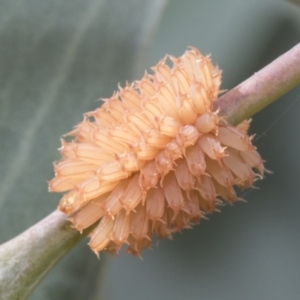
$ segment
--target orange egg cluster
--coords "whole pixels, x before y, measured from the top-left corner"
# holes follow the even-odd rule
[[[213,212],[222,199],[231,202],[238,200],[234,186],[241,188],[251,187],[256,178],[264,174],[263,162],[247,134],[249,122],[245,121],[236,127],[230,126],[212,110],[214,101],[218,96],[221,77],[220,69],[213,66],[209,58],[204,56],[196,48],[191,48],[178,58],[169,55],[154,67],[152,75],[146,73],[142,79],[119,90],[99,108],[86,114],[84,119],[69,135],[75,137],[72,142],[62,141],[61,153],[64,159],[55,164],[55,177],[49,183],[49,191],[62,192],[69,191],[61,200],[58,210],[70,215],[71,223],[80,231],[99,221],[97,226],[91,233],[90,247],[97,253],[103,249],[115,253],[124,243],[128,244],[128,251],[138,255],[142,249],[151,245],[152,236],[166,237],[184,228],[189,228],[207,213]],[[168,58],[172,63],[172,68],[165,63]],[[260,173],[254,173],[253,168]]]

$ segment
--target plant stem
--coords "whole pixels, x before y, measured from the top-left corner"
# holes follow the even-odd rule
[[[66,216],[62,213],[55,211],[45,218],[18,236],[4,244],[0,248],[0,299],[10,300],[17,299],[19,300],[27,298],[42,279],[63,256],[67,253],[81,240],[86,236],[91,229],[82,234],[70,227],[70,222],[66,220]]]
[[[222,96],[215,102],[214,108],[219,110],[219,116],[225,116],[227,121],[235,126],[243,120],[249,118],[290,90],[300,83],[300,43],[299,43],[290,50],[279,57],[268,65]]]

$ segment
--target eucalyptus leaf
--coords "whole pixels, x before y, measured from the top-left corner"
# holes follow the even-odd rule
[[[47,194],[47,182],[53,175],[52,161],[60,158],[57,149],[60,145],[59,137],[73,128],[82,118],[82,114],[99,106],[101,102],[95,101],[100,97],[109,97],[119,82],[124,86],[125,80],[131,80],[141,73],[144,67],[144,61],[155,29],[167,0],[129,0],[125,1],[117,0],[55,0],[51,1],[41,0],[16,1],[0,0],[0,163],[1,167],[0,180],[0,243],[7,241],[38,221],[55,209],[61,195]],[[89,291],[83,298],[88,299],[92,296],[93,278],[101,265],[85,246],[81,246],[72,253],[71,259],[66,259],[34,294],[31,299],[82,299],[82,291]],[[98,266],[90,269],[90,264]]]

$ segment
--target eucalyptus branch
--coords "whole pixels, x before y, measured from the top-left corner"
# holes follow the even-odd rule
[[[47,217],[15,238],[0,246],[0,299],[26,299],[42,279],[57,262],[89,232],[91,228],[80,235],[77,230],[72,229],[64,214],[58,212],[54,212]],[[296,86],[300,81],[300,43],[281,56],[270,64],[218,99],[215,104],[215,109],[219,109],[219,114],[226,117],[227,121],[232,124],[239,124],[242,120],[250,117]]]
[[[288,0],[288,1],[300,6],[300,0]]]
[[[32,293],[35,288],[43,278],[57,263],[63,256],[67,253],[81,240],[85,237],[92,228],[86,231],[81,234],[76,230],[70,227],[70,224],[63,213],[55,211],[39,222],[18,236],[0,246],[0,299],[10,300],[14,299],[18,300],[25,299]]]
[[[215,103],[215,109],[219,109],[220,116],[226,116],[226,120],[233,125],[239,124],[243,120],[249,118],[276,100],[299,84],[300,84],[300,42],[298,44],[265,67],[231,90],[219,98]]]

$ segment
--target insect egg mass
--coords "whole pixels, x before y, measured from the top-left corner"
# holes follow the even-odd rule
[[[231,126],[213,110],[213,103],[218,96],[221,77],[221,71],[212,65],[210,58],[202,55],[197,49],[191,48],[178,58],[168,55],[152,68],[153,74],[146,73],[142,79],[119,89],[96,110],[85,114],[83,121],[66,135],[74,137],[70,143],[62,139],[61,154],[63,159],[55,164],[55,177],[49,182],[49,191],[66,192],[59,204],[58,209],[69,215],[74,227],[80,231],[98,222],[97,227],[91,232],[89,245],[96,254],[103,250],[114,252],[126,243],[131,254],[139,254],[141,250],[151,245],[152,236],[168,237],[173,233],[196,224],[205,214],[214,212],[222,201],[234,202],[239,199],[235,190],[235,186],[242,189],[253,186],[254,181],[264,174],[263,162],[247,133],[250,121],[244,121],[236,127]],[[168,58],[172,62],[172,68],[165,63]]]

